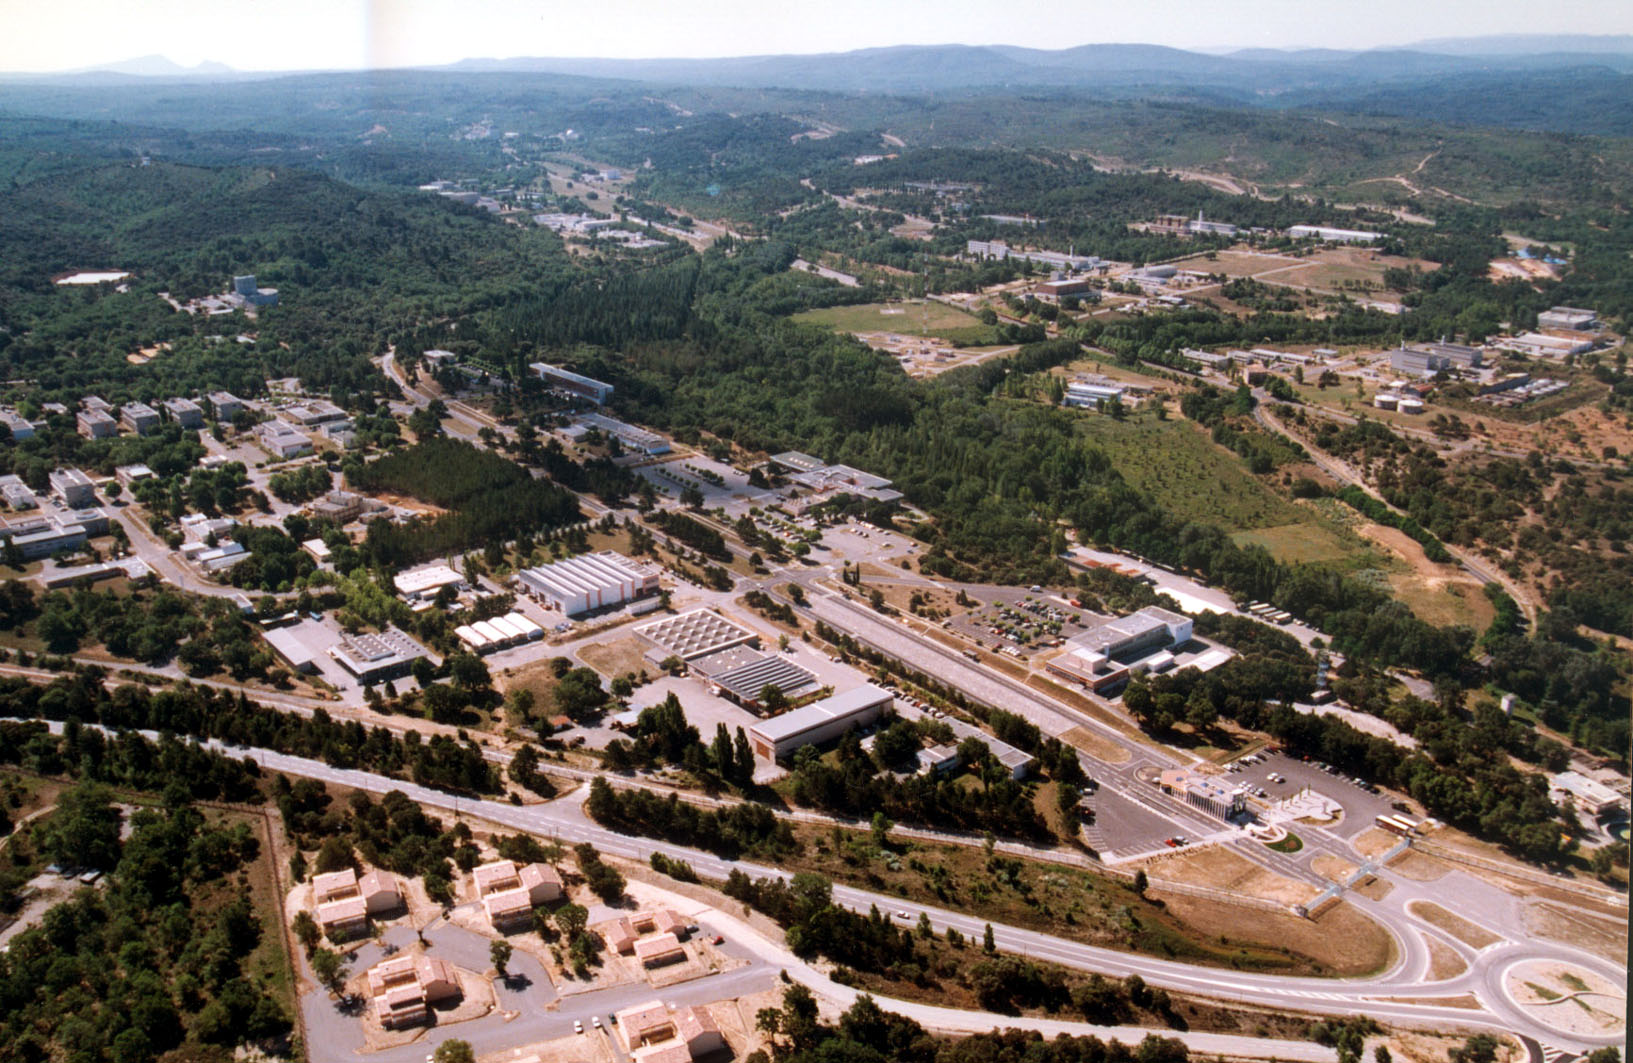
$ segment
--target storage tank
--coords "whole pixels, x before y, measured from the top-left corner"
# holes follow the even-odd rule
[[[1398,408],[1400,412],[1408,414],[1421,414],[1424,409],[1424,404],[1421,400],[1416,398],[1403,396],[1399,399]]]
[[[1394,393],[1386,392],[1381,392],[1375,395],[1374,403],[1377,408],[1385,410],[1396,410],[1400,402],[1400,396]]]

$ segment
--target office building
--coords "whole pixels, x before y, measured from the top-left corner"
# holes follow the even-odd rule
[[[138,435],[144,436],[158,429],[161,422],[158,412],[146,404],[139,402],[130,402],[120,408],[120,424]]]
[[[803,746],[822,743],[838,738],[847,731],[871,725],[893,704],[890,691],[868,684],[754,724],[748,731],[748,736],[757,756],[772,760],[784,759]]]
[[[651,566],[635,562],[612,551],[604,551],[565,559],[551,564],[525,569],[518,573],[517,580],[528,592],[567,616],[575,616],[600,609],[612,608],[634,599],[657,593],[659,589],[659,572]]]
[[[204,428],[204,418],[202,409],[196,402],[187,398],[175,398],[163,401],[162,406],[171,419],[185,429],[192,430]]]
[[[35,433],[35,428],[32,422],[22,416],[15,411],[8,408],[0,408],[0,422],[9,432],[10,438],[15,442],[23,441],[33,437]]]
[[[577,423],[587,428],[594,428],[604,435],[616,438],[626,450],[651,456],[669,453],[672,446],[667,439],[658,434],[603,415],[590,413],[577,416]]]
[[[214,418],[219,422],[232,422],[245,408],[244,402],[227,391],[217,391],[209,394],[208,399],[214,410]]]
[[[530,364],[529,368],[546,384],[555,390],[563,391],[594,402],[598,405],[604,405],[613,394],[614,386],[551,364],[539,362]]]
[[[0,475],[0,496],[8,507],[15,510],[23,510],[35,508],[38,504],[36,497],[21,477],[15,474]]]
[[[115,477],[118,483],[128,490],[141,481],[154,478],[154,474],[151,468],[144,464],[134,464],[115,467]]]
[[[308,402],[288,405],[281,410],[280,414],[284,419],[304,427],[314,427],[328,422],[348,419],[345,410],[333,403],[326,400],[319,399]]]
[[[114,418],[103,410],[87,409],[78,412],[76,416],[77,432],[87,439],[110,438],[117,434],[117,423]]]
[[[259,444],[275,459],[285,460],[313,453],[313,444],[310,438],[285,421],[276,418],[257,425],[255,430]]]
[[[1243,813],[1246,808],[1245,796],[1240,788],[1227,785],[1218,778],[1186,769],[1172,769],[1161,772],[1158,784],[1163,791],[1219,818],[1228,820]]]
[[[50,556],[61,550],[75,550],[84,545],[91,532],[85,525],[77,520],[43,516],[35,516],[0,524],[0,539],[14,545],[24,560],[34,560]],[[101,516],[99,511],[90,511]]]
[[[88,476],[78,469],[69,467],[53,470],[49,475],[49,482],[52,494],[60,498],[64,506],[74,510],[94,506],[96,502],[95,486]]]

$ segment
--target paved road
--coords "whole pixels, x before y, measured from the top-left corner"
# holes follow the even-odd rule
[[[1119,977],[1135,972],[1152,985],[1260,1006],[1344,1015],[1369,1014],[1387,1022],[1443,1028],[1483,1027],[1528,1034],[1550,1044],[1584,1048],[1620,1042],[1620,1038],[1567,1037],[1543,1027],[1510,1000],[1500,985],[1503,971],[1521,959],[1548,958],[1586,967],[1617,984],[1625,984],[1626,969],[1568,945],[1524,939],[1523,916],[1515,899],[1469,875],[1454,871],[1433,884],[1398,879],[1385,902],[1350,899],[1391,931],[1397,939],[1397,958],[1387,971],[1373,977],[1343,980],[1223,971],[1087,945],[1012,926],[993,926],[999,948]],[[256,749],[229,749],[273,770],[379,793],[398,789],[422,805],[474,816],[507,828],[571,843],[587,841],[606,854],[646,862],[654,851],[689,862],[704,878],[723,879],[734,868],[754,876],[785,876],[786,872],[654,840],[628,837],[589,823],[575,802],[522,806],[462,798],[369,773],[332,768],[312,760]],[[846,886],[834,886],[835,900],[856,909],[907,910],[909,923],[923,911],[940,932],[951,926],[972,937],[983,932],[984,922],[970,916]],[[1413,900],[1430,900],[1505,936],[1505,941],[1474,951],[1403,910]],[[1463,956],[1469,967],[1461,976],[1430,982],[1428,939],[1434,937]],[[1445,1007],[1436,999],[1476,993],[1482,1010]]]

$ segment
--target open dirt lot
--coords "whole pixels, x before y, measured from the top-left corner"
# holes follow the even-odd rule
[[[1524,919],[1527,930],[1534,935],[1578,946],[1613,962],[1626,964],[1628,955],[1628,929],[1626,924],[1591,917],[1581,912],[1571,911],[1549,903],[1537,902],[1524,907]]]
[[[1397,836],[1377,828],[1369,828],[1352,840],[1352,845],[1361,856],[1369,858],[1378,856],[1386,852],[1400,840]]]
[[[1338,882],[1346,879],[1356,870],[1357,865],[1330,854],[1322,853],[1315,856],[1311,862],[1311,868],[1328,880]]]
[[[1467,964],[1453,948],[1432,937],[1426,937],[1430,955],[1430,979],[1435,981],[1453,978],[1467,970]]]
[[[1277,875],[1232,850],[1219,846],[1211,846],[1154,858],[1146,863],[1153,876],[1220,889],[1288,904],[1306,903],[1318,893],[1314,886]]]
[[[1390,583],[1397,596],[1423,620],[1440,625],[1465,624],[1477,630],[1484,630],[1494,615],[1494,608],[1484,594],[1480,584],[1455,564],[1438,564],[1427,559],[1422,546],[1399,530],[1364,521],[1356,529],[1364,536],[1382,546],[1407,566],[1407,570],[1390,574]]]
[[[633,635],[586,647],[578,651],[577,657],[599,673],[610,678],[629,673],[639,674],[645,666],[642,644]]]
[[[1119,764],[1127,762],[1132,755],[1128,749],[1084,727],[1074,727],[1063,733],[1061,737],[1069,744],[1104,763],[1111,764]]]
[[[1314,919],[1256,911],[1177,896],[1164,898],[1169,913],[1186,922],[1196,934],[1209,935],[1225,934],[1277,941],[1284,947],[1311,957],[1326,966],[1334,976],[1357,976],[1381,971],[1394,957],[1394,945],[1388,933],[1346,901],[1332,906]]]
[[[1407,906],[1409,913],[1422,919],[1475,948],[1482,948],[1500,941],[1500,937],[1430,902],[1416,901]]]
[[[1451,870],[1446,864],[1409,848],[1387,866],[1390,870],[1406,878],[1416,881],[1435,881],[1445,876]]]

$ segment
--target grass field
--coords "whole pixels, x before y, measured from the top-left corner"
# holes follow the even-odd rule
[[[1235,533],[1231,538],[1239,546],[1258,545],[1280,560],[1287,563],[1329,563],[1343,561],[1354,557],[1358,548],[1342,536],[1317,521],[1307,521]]]
[[[835,307],[807,311],[794,315],[797,321],[828,326],[838,331],[851,333],[872,332],[896,332],[904,334],[917,334],[926,327],[930,334],[955,339],[965,338],[973,334],[962,330],[978,330],[986,328],[977,318],[956,308],[937,302],[912,301],[905,303],[877,303]]]
[[[1176,519],[1216,524],[1230,531],[1276,530],[1266,538],[1281,548],[1300,537],[1289,526],[1308,526],[1310,545],[1299,544],[1298,550],[1335,553],[1339,533],[1318,515],[1286,499],[1248,472],[1236,455],[1214,444],[1203,431],[1183,419],[1157,420],[1154,413],[1143,412],[1122,421],[1087,413],[1080,418],[1084,434],[1107,451],[1120,473],[1134,487],[1151,496]]]

